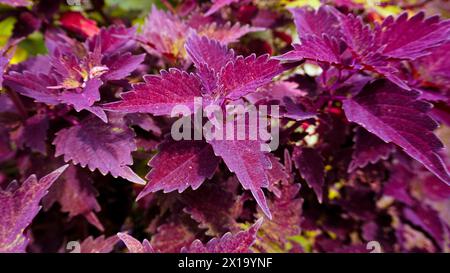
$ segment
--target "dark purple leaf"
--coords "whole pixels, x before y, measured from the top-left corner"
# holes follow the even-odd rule
[[[74,216],[82,215],[93,225],[97,227],[101,231],[105,230],[103,226],[96,216],[95,212],[98,212],[102,209],[96,199],[98,192],[92,184],[93,182],[91,177],[81,170],[74,166],[70,166],[61,178],[63,178],[61,182],[54,185],[50,188],[49,193],[43,200],[43,205],[45,210],[50,209],[53,204],[57,202],[61,205],[61,211],[69,213],[69,218],[76,217]]]
[[[391,58],[406,59],[414,59],[429,54],[431,49],[442,44],[447,41],[450,34],[450,21],[441,21],[438,16],[425,18],[425,12],[420,12],[408,19],[408,13],[405,12],[395,19],[391,16],[384,20],[380,30],[377,34],[378,43],[380,43],[383,47],[382,54]]]
[[[95,239],[91,236],[87,238],[81,243],[80,248],[80,252],[83,253],[109,253],[113,250],[114,246],[121,240],[115,235],[110,237],[105,238],[105,236],[103,235],[96,238]]]
[[[144,77],[145,83],[135,84],[132,91],[128,92],[122,94],[122,101],[110,103],[103,107],[108,110],[126,113],[134,113],[138,112],[145,113],[151,113],[155,115],[170,115],[174,106],[181,104],[187,106],[194,111],[194,99],[201,96],[201,92],[202,88],[200,80],[194,75],[177,69],[169,69],[169,71],[162,70],[160,76],[152,75],[148,75]]]
[[[235,173],[244,189],[251,191],[255,199],[266,215],[270,218],[271,216],[262,188],[266,188],[269,187],[269,181],[267,175],[267,170],[271,168],[271,163],[266,153],[262,150],[264,146],[261,145],[264,143],[259,140],[222,140],[214,139],[209,142],[212,146],[216,155],[222,158],[230,171]],[[235,126],[236,130],[239,126]]]
[[[137,149],[134,140],[134,135],[133,131],[123,124],[119,123],[115,124],[106,124],[95,118],[89,118],[84,120],[79,124],[63,130],[56,133],[56,137],[53,143],[56,147],[55,156],[63,155],[66,162],[71,160],[75,164],[79,164],[83,167],[87,166],[93,172],[96,168],[104,175],[110,173],[115,177],[119,176],[136,183],[145,184],[143,180],[131,170],[130,166],[133,162],[131,152]]]
[[[204,141],[191,141],[184,140],[180,141],[169,141],[162,143],[159,147],[159,152],[148,164],[153,168],[146,178],[150,181],[139,195],[138,200],[151,192],[155,192],[161,190],[165,192],[177,191],[182,192],[189,187],[195,190],[203,183],[206,178],[210,179],[217,168],[219,162],[219,158],[215,156],[212,147]]]
[[[273,214],[273,220],[266,220],[262,225],[259,231],[259,238],[256,243],[255,248],[263,252],[271,253],[276,251],[277,247],[281,249],[285,250],[290,237],[300,235],[301,231],[300,225],[302,220],[302,213],[303,199],[299,198],[300,184],[288,183],[281,185],[281,192],[280,196],[275,198],[269,202],[269,206]],[[257,216],[257,217],[261,216],[261,210]]]
[[[206,64],[209,69],[213,70],[215,74],[220,72],[221,69],[229,62],[235,59],[234,51],[228,49],[226,45],[221,44],[216,40],[212,40],[204,36],[199,36],[194,34],[189,37],[185,45],[187,53],[198,69],[200,69],[203,64]]]
[[[34,174],[29,177],[21,184],[16,181],[11,182],[5,190],[0,190],[0,203],[2,204],[0,208],[0,233],[0,252],[25,252],[29,239],[23,232],[30,224],[41,208],[39,204],[42,198],[46,195],[48,190],[51,186],[69,165],[65,165],[44,177],[38,180]]]
[[[376,136],[368,132],[364,129],[360,127],[357,127],[354,139],[355,144],[353,153],[352,154],[352,160],[347,171],[352,172],[359,168],[363,168],[369,164],[369,163],[374,164],[380,160],[386,160],[393,151],[395,147],[391,144],[385,142],[380,139]]]
[[[47,116],[43,114],[36,114],[26,120],[16,133],[17,143],[19,147],[26,146],[30,148],[34,151],[39,152],[45,155],[47,154],[47,148],[46,144],[47,136],[47,131],[49,127],[49,121]]]
[[[260,87],[271,82],[273,78],[282,72],[282,68],[277,60],[270,59],[268,55],[264,55],[257,57],[253,54],[245,58],[239,55],[234,62],[229,62],[221,71],[219,75],[219,80],[218,84],[219,88],[218,93],[233,100],[238,99],[252,92],[254,92]]]
[[[293,160],[302,177],[307,183],[309,187],[313,189],[319,201],[322,202],[323,198],[323,188],[325,180],[325,169],[323,159],[316,149],[310,148],[299,148],[295,147],[293,154]]]
[[[242,231],[236,234],[227,233],[220,238],[215,238],[211,240],[204,246],[201,241],[197,240],[192,243],[189,247],[185,247],[180,251],[183,253],[246,253],[250,252],[250,248],[254,243],[256,239],[257,232],[264,220],[261,218],[252,226],[246,231]]]
[[[159,252],[166,253],[179,253],[182,248],[187,246],[191,244],[195,240],[195,236],[192,232],[188,227],[177,220],[160,225],[157,229],[157,233],[152,236],[150,243],[154,250]]]
[[[418,99],[419,94],[416,92],[403,90],[394,85],[384,81],[378,81],[368,85],[355,97],[344,101],[344,108],[347,118],[351,121],[357,123],[386,142],[396,144],[402,148],[407,154],[421,163],[429,170],[446,183],[450,185],[450,175],[439,154],[443,146],[439,139],[432,132],[437,126],[436,122],[429,117],[427,113],[431,108],[430,104]]]

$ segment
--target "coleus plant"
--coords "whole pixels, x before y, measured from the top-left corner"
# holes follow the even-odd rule
[[[116,252],[148,253],[171,252],[199,253],[210,252],[368,252],[368,242],[376,241],[384,252],[448,252],[450,248],[450,196],[449,153],[442,143],[450,146],[450,64],[450,21],[436,15],[440,6],[433,1],[399,2],[397,9],[370,6],[359,1],[321,1],[329,5],[304,6],[304,1],[169,1],[156,1],[160,8],[148,5],[149,15],[115,7],[114,0],[73,8],[60,1],[5,1],[1,11],[13,23],[0,52],[0,200],[0,252]],[[266,148],[268,140],[263,138],[178,140],[169,133],[178,120],[172,116],[173,108],[182,105],[188,109],[182,118],[194,118],[197,111],[207,111],[211,106],[223,110],[230,106],[278,106],[281,111],[268,113],[271,120],[278,120],[280,127],[278,148],[272,151]],[[35,52],[28,47],[37,43],[46,50]]]

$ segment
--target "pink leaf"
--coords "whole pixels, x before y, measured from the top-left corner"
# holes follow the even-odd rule
[[[159,190],[166,192],[170,192],[176,190],[182,192],[189,187],[196,189],[203,183],[206,178],[211,178],[217,168],[219,162],[219,158],[215,156],[212,147],[204,141],[193,141],[184,140],[180,141],[167,141],[161,144],[159,148],[159,152],[148,164],[153,168],[146,178],[150,181],[138,197],[138,200],[151,192],[155,192]]]
[[[0,190],[0,216],[0,252],[25,252],[26,247],[29,239],[23,234],[24,230],[28,227],[41,208],[39,204],[42,198],[46,195],[48,190],[69,165],[65,165],[42,178],[38,181],[35,175],[28,177],[20,186],[15,180],[4,190]]]
[[[79,164],[83,167],[88,166],[91,171],[97,169],[104,175],[110,173],[115,177],[119,176],[136,183],[145,184],[143,180],[131,170],[130,166],[133,162],[131,152],[137,149],[134,140],[134,135],[133,131],[121,123],[113,124],[106,124],[95,118],[88,118],[79,124],[60,131],[56,133],[56,137],[53,143],[56,147],[55,156],[63,155],[66,162],[71,160],[75,164]]]
[[[388,143],[393,142],[402,148],[406,153],[419,162],[443,181],[450,185],[450,175],[438,152],[443,148],[443,144],[432,132],[437,126],[436,122],[429,117],[427,113],[431,109],[431,105],[418,99],[420,93],[403,90],[385,81],[381,80],[368,85],[355,97],[344,101],[344,110],[346,115],[349,120],[357,123],[370,132],[376,135],[384,141]]]

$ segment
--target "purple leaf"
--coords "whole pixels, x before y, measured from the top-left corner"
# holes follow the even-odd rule
[[[162,10],[158,10],[156,6],[152,6],[152,10],[148,15],[142,30],[142,35],[139,36],[140,43],[148,53],[161,57],[163,56],[177,59],[183,56],[183,52],[184,38],[189,29],[187,25],[176,16],[168,12]]]
[[[191,244],[195,239],[195,234],[185,225],[180,222],[180,220],[174,220],[167,223],[161,225],[157,228],[157,232],[152,236],[150,243],[153,248],[156,252],[169,253],[179,253],[182,248],[187,246]]]
[[[43,200],[44,209],[46,210],[50,209],[53,204],[57,202],[61,205],[61,211],[69,213],[69,218],[76,217],[74,216],[82,215],[93,225],[97,227],[101,231],[105,230],[94,212],[99,212],[101,208],[96,198],[98,192],[92,184],[93,182],[91,177],[81,170],[76,167],[71,165],[64,174],[61,182],[54,185],[50,188],[49,193]]]
[[[9,62],[9,60],[8,58],[3,56],[3,53],[0,49],[0,88],[2,88],[3,80],[3,75],[6,68]]]
[[[188,39],[185,46],[188,54],[191,59],[199,70],[202,64],[206,64],[208,68],[214,71],[214,73],[218,73],[227,63],[235,59],[234,51],[228,49],[226,45],[221,44],[216,40],[212,40],[204,36],[199,36],[193,33]]]
[[[150,244],[150,242],[146,239],[141,243],[133,237],[125,233],[118,233],[117,235],[119,238],[126,246],[130,253],[153,253],[155,252]]]
[[[155,192],[161,190],[165,192],[175,191],[182,192],[189,187],[195,190],[203,183],[206,178],[210,179],[217,168],[219,162],[219,158],[215,156],[212,147],[204,141],[190,141],[186,140],[178,141],[174,141],[170,140],[163,143],[159,146],[159,152],[148,164],[153,168],[146,178],[150,181],[138,196],[138,200],[151,192]]]
[[[152,75],[148,75],[144,77],[145,83],[135,84],[132,91],[128,92],[122,94],[122,101],[107,104],[103,107],[108,110],[126,113],[134,113],[138,112],[147,113],[151,113],[155,115],[170,115],[174,106],[181,104],[187,106],[192,110],[194,109],[194,99],[201,96],[201,92],[202,88],[200,80],[194,75],[177,69],[169,69],[169,71],[161,70],[160,76]]]
[[[359,168],[363,168],[369,164],[369,163],[374,164],[380,160],[386,160],[395,148],[392,144],[387,143],[383,141],[376,136],[368,132],[364,128],[358,127],[355,134],[354,140],[355,144],[353,153],[352,154],[352,160],[347,171],[352,172]]]
[[[215,238],[211,240],[205,245],[199,240],[194,241],[189,247],[185,247],[180,251],[183,253],[246,253],[250,252],[250,248],[254,243],[256,239],[257,232],[264,220],[261,218],[253,225],[246,231],[242,231],[236,234],[227,233],[220,238]]]
[[[418,59],[413,63],[418,66],[419,73],[422,80],[433,86],[436,85],[449,91],[450,81],[450,42],[449,42],[435,49],[428,55]]]
[[[263,223],[258,233],[259,237],[255,245],[255,248],[262,252],[271,253],[275,252],[277,248],[274,245],[284,250],[285,249],[290,237],[301,235],[301,228],[303,199],[298,196],[300,191],[300,184],[296,183],[286,183],[281,186],[281,191],[280,195],[269,202],[269,206],[273,214],[273,218],[271,221],[267,220]],[[257,217],[261,216],[261,212],[259,209]]]
[[[60,131],[56,133],[56,137],[53,143],[56,147],[55,156],[63,155],[66,162],[70,160],[75,164],[79,164],[83,167],[87,166],[93,172],[96,168],[104,175],[110,173],[115,177],[119,176],[132,182],[140,184],[146,184],[143,180],[131,170],[130,166],[133,162],[131,152],[137,149],[134,140],[134,132],[126,126],[120,123],[112,124],[106,124],[95,118],[89,118],[84,120],[79,124]]]
[[[4,84],[9,87],[13,90],[25,96],[33,98],[36,102],[40,102],[52,105],[56,105],[60,103],[58,99],[58,94],[57,90],[46,88],[49,86],[53,86],[57,84],[55,80],[47,75],[41,74],[34,74],[26,71],[22,74],[15,72],[11,72],[7,75],[4,76],[5,81]]]
[[[136,55],[132,55],[132,54],[128,52],[121,54],[115,54],[105,58],[103,63],[107,68],[108,66],[108,70],[105,74],[101,75],[104,80],[121,80],[129,76],[131,72],[135,71],[138,67],[145,59],[145,54]]]
[[[231,4],[235,2],[238,2],[238,0],[214,0],[212,5],[209,10],[205,13],[205,16],[209,16],[213,14],[222,8]]]
[[[289,10],[292,14],[294,18],[294,23],[295,23],[300,40],[308,36],[313,36],[319,38],[324,34],[332,38],[339,38],[341,35],[337,18],[335,14],[336,10],[332,7],[323,5],[316,11],[309,8],[294,8]]]
[[[34,151],[39,152],[46,155],[47,151],[46,141],[47,137],[47,132],[49,125],[49,121],[47,116],[43,114],[36,114],[26,120],[16,133],[17,143],[19,147],[26,146],[30,148]]]
[[[407,167],[401,164],[397,164],[388,181],[384,186],[384,194],[392,197],[401,202],[410,206],[413,206],[415,200],[411,196],[409,192],[409,178],[414,175]]]
[[[101,236],[96,238],[95,239],[91,236],[87,238],[81,243],[80,248],[81,246],[80,252],[83,253],[109,253],[113,250],[114,246],[121,240],[115,235],[107,238],[106,239],[104,235]]]
[[[319,62],[323,62],[328,63],[337,64],[341,63],[341,57],[340,59],[341,52],[339,44],[337,40],[329,37],[330,36],[323,35],[322,37],[312,36],[306,36],[301,40],[301,44],[293,44],[294,50],[275,58],[277,59],[287,61],[292,61],[306,59]]]
[[[265,146],[261,140],[251,140],[248,136],[243,140],[230,140],[214,138],[209,141],[213,148],[216,155],[222,158],[230,171],[235,173],[244,189],[251,191],[255,199],[266,215],[270,218],[271,217],[262,188],[266,188],[269,187],[269,181],[267,175],[267,170],[271,168],[271,163],[266,153],[262,150]],[[234,126],[235,132],[235,139],[237,139],[236,133],[240,126]],[[245,132],[248,132],[249,127],[246,127]]]
[[[424,196],[428,199],[435,201],[444,201],[444,202],[450,199],[450,187],[449,187],[440,180],[434,176],[430,175],[426,175],[421,181],[421,190]]]
[[[240,38],[249,33],[253,32],[257,32],[265,30],[264,28],[255,27],[251,27],[248,25],[244,25],[242,26],[238,23],[232,24],[228,22],[224,24],[218,24],[215,22],[204,26],[199,26],[196,30],[199,35],[203,35],[218,41],[222,44],[226,45],[232,43],[238,42]]]
[[[339,22],[341,26],[341,32],[344,40],[351,52],[355,63],[352,65],[358,68],[376,72],[384,76],[401,87],[407,90],[411,90],[401,79],[396,76],[397,70],[395,67],[391,66],[386,57],[379,52],[380,45],[377,42],[376,37],[369,25],[364,24],[361,17],[357,17],[352,14],[347,15],[339,14]]]
[[[445,242],[444,237],[444,224],[439,217],[438,213],[434,209],[430,208],[425,205],[421,206],[418,206],[413,209],[406,207],[403,211],[404,216],[408,220],[414,225],[418,226],[434,238],[437,243],[442,246]]]
[[[130,28],[120,25],[113,25],[107,28],[102,28],[98,34],[90,38],[88,42],[87,42],[91,51],[94,51],[96,44],[100,44],[101,51],[100,52],[107,55],[125,51],[131,49],[135,44],[135,39],[134,41],[136,30],[134,27]]]
[[[436,122],[429,117],[427,113],[431,108],[430,104],[418,99],[419,93],[412,91],[403,90],[383,80],[368,84],[355,98],[345,100],[343,107],[346,115],[349,120],[357,123],[370,132],[376,135],[384,141],[388,143],[392,142],[399,146],[409,155],[421,163],[429,170],[446,183],[450,185],[450,175],[439,154],[443,146],[439,139],[432,132],[437,126]]]
[[[440,21],[439,17],[436,16],[425,18],[425,12],[420,12],[408,19],[408,14],[405,12],[399,16],[396,20],[391,16],[384,20],[377,37],[378,41],[383,47],[382,54],[391,58],[406,59],[414,59],[429,54],[431,49],[442,44],[447,41],[450,34],[450,21]]]
[[[293,160],[302,177],[307,183],[309,187],[313,189],[317,197],[319,202],[321,203],[323,199],[323,188],[325,180],[325,169],[323,159],[316,149],[310,148],[301,148],[295,147],[293,154]]]
[[[273,78],[282,72],[282,69],[278,60],[270,59],[268,55],[264,55],[257,57],[253,54],[245,58],[239,55],[234,62],[229,62],[221,71],[219,75],[219,81],[218,85],[220,88],[217,92],[223,96],[233,100],[238,99],[252,92],[254,92],[260,87],[271,82]]]
[[[21,184],[14,181],[4,190],[0,190],[0,203],[2,204],[0,208],[0,233],[0,252],[24,252],[29,240],[23,233],[40,210],[39,204],[42,198],[46,195],[48,190],[51,186],[69,165],[65,165],[44,177],[38,180],[35,175],[31,175]]]
[[[21,7],[28,6],[32,4],[29,0],[0,0],[0,3],[3,4],[15,7]]]
[[[269,181],[269,185],[268,189],[278,197],[282,196],[281,195],[281,192],[279,188],[278,189],[278,184],[284,184],[288,183],[290,175],[290,174],[286,172],[285,168],[279,161],[279,159],[271,154],[269,154],[269,158],[271,162],[272,168],[268,170],[267,171],[267,176]]]
[[[100,100],[100,94],[99,89],[103,82],[97,78],[93,78],[95,79],[88,80],[84,88],[78,92],[68,91],[63,92],[59,94],[58,99],[63,103],[73,106],[78,113],[83,110],[87,110],[97,116],[106,123],[107,121],[107,117],[103,110],[99,107],[93,105],[95,102]]]
[[[238,218],[242,211],[244,198],[238,195],[239,182],[233,177],[224,181],[214,181],[204,184],[202,187],[195,191],[187,191],[182,194],[180,198],[185,207],[183,211],[190,215],[192,219],[199,223],[199,228],[206,229],[205,233],[209,236],[215,236],[222,235],[231,229],[234,229],[237,225],[236,219]]]

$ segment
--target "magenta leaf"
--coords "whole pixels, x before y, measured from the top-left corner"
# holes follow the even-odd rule
[[[119,176],[132,182],[141,184],[145,184],[145,181],[135,174],[128,165],[134,163],[130,153],[137,149],[134,140],[134,134],[132,130],[123,124],[119,123],[114,124],[112,123],[106,124],[95,118],[87,118],[79,124],[60,131],[56,133],[56,137],[53,142],[56,148],[55,156],[63,155],[66,162],[71,160],[75,164],[79,164],[83,167],[87,166],[92,171],[98,169],[104,176],[108,173],[115,177]]]
[[[15,91],[25,96],[33,98],[36,102],[40,102],[52,105],[55,105],[61,103],[58,99],[58,92],[55,90],[46,88],[49,86],[53,86],[57,84],[55,80],[47,75],[39,74],[34,74],[26,71],[21,74],[16,72],[10,72],[9,75],[5,75],[4,78],[5,80],[4,85],[6,85]]]
[[[49,193],[43,200],[44,209],[46,210],[50,209],[53,204],[57,202],[61,205],[61,211],[69,213],[69,218],[76,217],[74,216],[82,215],[93,225],[97,227],[101,232],[105,229],[94,212],[98,212],[102,209],[96,199],[98,192],[92,184],[93,182],[91,177],[81,170],[71,164],[64,174],[60,183],[55,184],[50,188]]]
[[[61,31],[48,30],[45,36],[49,55],[34,58],[32,62],[28,61],[21,65],[21,74],[13,70],[6,78],[6,85],[20,94],[33,98],[37,101],[52,105],[56,105],[61,103],[73,106],[77,112],[84,110],[89,111],[107,123],[107,118],[102,108],[93,104],[101,100],[100,88],[107,80],[122,80],[138,67],[144,59],[144,55],[134,55],[125,51],[132,48],[135,43],[133,38],[135,30],[113,25],[83,43],[69,37]]]
[[[31,0],[0,0],[0,3],[3,4],[15,7],[21,7],[28,6],[32,4],[30,1]]]
[[[195,190],[203,183],[206,178],[210,179],[217,168],[219,162],[219,158],[215,156],[212,147],[204,141],[190,141],[186,140],[176,141],[169,140],[160,144],[158,154],[150,160],[149,165],[153,168],[146,178],[150,181],[139,195],[138,200],[149,193],[161,190],[165,192],[175,191],[182,192],[189,187]]]
[[[122,101],[107,104],[103,107],[108,110],[126,113],[133,113],[137,112],[146,113],[151,113],[155,115],[170,115],[174,106],[182,104],[188,106],[192,111],[194,108],[194,99],[201,96],[201,92],[202,88],[200,80],[195,75],[176,69],[169,69],[169,71],[161,70],[160,76],[148,75],[144,77],[145,83],[135,84],[132,91],[128,92],[122,94]]]
[[[332,38],[338,38],[341,36],[338,21],[335,12],[334,8],[325,5],[320,7],[317,11],[309,8],[294,8],[289,10],[293,16],[297,31],[301,40],[308,36],[312,36],[320,38],[324,34]]]
[[[205,14],[205,16],[209,16],[213,14],[222,8],[231,4],[235,2],[238,2],[238,0],[214,0],[213,3],[213,4],[210,8]]]
[[[207,67],[217,73],[229,62],[235,59],[234,51],[228,49],[226,45],[221,44],[216,40],[212,40],[204,36],[199,36],[193,33],[188,39],[185,46],[190,58],[194,63],[198,70],[204,63]]]
[[[338,16],[341,27],[342,38],[350,49],[353,57],[354,66],[357,68],[376,72],[384,76],[401,87],[408,90],[410,89],[401,79],[396,76],[397,69],[390,64],[387,57],[382,54],[379,50],[380,45],[369,25],[364,24],[361,17],[357,17],[351,14],[347,15],[340,14]]]
[[[91,236],[87,238],[81,243],[80,248],[80,252],[83,253],[109,253],[113,250],[114,246],[121,240],[115,235],[110,237],[105,238],[105,236],[103,235],[96,238],[95,239]]]
[[[279,184],[283,184],[288,183],[290,175],[286,170],[284,166],[279,162],[279,159],[271,154],[269,154],[269,158],[271,162],[272,168],[268,170],[267,171],[267,176],[269,181],[269,185],[268,189],[278,197],[282,196],[281,195],[281,192],[278,186]]]
[[[202,187],[195,191],[187,191],[183,193],[180,199],[185,206],[183,211],[190,215],[192,219],[199,223],[199,228],[207,230],[204,232],[209,236],[218,236],[223,234],[237,226],[236,220],[242,211],[244,197],[239,196],[238,193],[239,182],[233,177],[225,181],[213,181],[209,183],[205,183]]]
[[[439,47],[434,49],[430,54],[419,59],[415,60],[414,64],[418,66],[420,77],[423,81],[428,82],[432,84],[432,86],[436,85],[449,91],[450,81],[450,42],[447,43]]]
[[[218,93],[223,95],[230,99],[234,100],[256,91],[256,89],[265,85],[271,82],[273,78],[282,72],[282,68],[277,60],[271,59],[267,54],[257,57],[253,54],[245,58],[239,55],[234,62],[230,62],[223,68],[219,74],[219,80],[218,84],[219,88]]]
[[[145,58],[145,54],[134,55],[129,52],[125,53],[112,55],[104,58],[103,64],[108,67],[109,70],[103,74],[102,78],[106,80],[121,80],[127,77],[143,62]]]
[[[230,171],[235,173],[244,189],[251,191],[255,199],[266,215],[271,219],[271,214],[267,205],[265,196],[261,188],[265,188],[269,187],[269,180],[267,174],[267,170],[271,168],[271,163],[266,153],[261,150],[261,141],[255,140],[211,140],[209,142],[212,146],[216,155],[222,158]]]
[[[262,252],[271,253],[276,251],[275,245],[282,249],[286,249],[290,237],[301,235],[301,228],[303,199],[299,197],[300,184],[296,183],[288,182],[281,185],[280,196],[277,197],[269,202],[269,206],[273,214],[273,219],[264,221],[258,233],[258,240],[253,248],[255,248]],[[258,217],[262,214],[259,209],[257,217]]]
[[[341,52],[339,44],[337,40],[329,37],[324,34],[322,37],[312,36],[306,36],[301,40],[301,44],[293,44],[294,50],[276,58],[281,60],[288,61],[292,61],[304,59],[312,60],[313,61],[337,64],[341,63],[341,57],[340,59]]]
[[[419,162],[443,181],[450,185],[450,175],[439,154],[443,146],[439,139],[432,132],[437,126],[436,122],[428,116],[427,112],[431,109],[430,104],[418,99],[419,93],[412,91],[403,90],[385,81],[381,80],[370,84],[364,87],[362,91],[355,97],[344,101],[344,110],[347,117],[350,121],[355,122],[388,143],[392,142],[401,147],[406,153]]]
[[[118,52],[122,52],[130,49],[135,45],[134,38],[135,38],[136,30],[134,27],[130,28],[120,25],[113,25],[107,28],[102,28],[98,34],[90,38],[88,42],[89,47],[93,52],[97,44],[100,44],[101,52],[103,54],[114,54]]]
[[[150,243],[152,247],[156,252],[169,253],[179,253],[182,248],[187,246],[191,244],[196,238],[194,233],[184,224],[179,220],[173,220],[169,222],[161,225],[157,229],[156,233],[152,237]]]
[[[356,131],[354,139],[355,143],[354,150],[352,156],[352,160],[347,171],[352,172],[359,168],[363,168],[369,164],[369,163],[374,164],[380,160],[384,160],[388,158],[390,154],[394,151],[394,146],[390,144],[383,141],[376,136],[368,132],[364,128],[358,127]]]
[[[385,19],[382,24],[377,38],[379,43],[383,46],[382,54],[391,58],[406,59],[414,59],[429,54],[431,49],[442,44],[447,41],[450,34],[450,21],[441,21],[438,16],[425,18],[425,12],[420,12],[408,19],[408,14],[405,12],[395,19],[391,16]]]
[[[105,113],[101,108],[97,106],[92,106],[95,102],[100,100],[100,95],[99,88],[103,83],[99,78],[95,78],[87,81],[85,87],[79,92],[66,91],[60,94],[58,98],[61,102],[73,106],[78,113],[83,110],[87,110],[95,115],[105,122],[107,122],[107,118]]]
[[[258,229],[260,228],[263,222],[263,218],[261,218],[253,225],[246,231],[242,231],[236,234],[227,233],[220,238],[215,238],[211,240],[205,245],[199,240],[195,240],[189,247],[185,247],[180,251],[183,253],[246,253],[250,252],[250,248],[255,242]]]
[[[9,62],[9,59],[7,57],[3,56],[3,53],[0,49],[0,88],[2,88],[3,80],[3,78],[4,72]]]
[[[232,43],[238,42],[241,37],[249,33],[254,32],[263,31],[264,28],[255,27],[251,27],[248,25],[242,25],[239,23],[232,24],[228,22],[224,24],[218,24],[215,22],[204,26],[200,26],[196,28],[197,32],[201,35],[207,36],[211,39],[218,40],[222,44],[226,45]]]
[[[431,208],[425,205],[412,208],[405,208],[403,212],[406,219],[410,221],[414,225],[419,227],[429,234],[440,246],[446,244],[446,240],[444,238],[444,231],[445,227],[443,222],[439,217],[437,212]]]
[[[2,204],[0,208],[0,233],[0,252],[25,252],[29,239],[23,232],[30,224],[41,208],[39,204],[42,198],[46,195],[48,190],[69,165],[65,165],[38,180],[34,174],[29,177],[21,184],[14,181],[4,190],[0,190],[0,203]]]
[[[299,171],[301,176],[307,183],[309,187],[313,189],[320,204],[323,200],[323,189],[325,181],[325,169],[323,159],[316,149],[310,148],[299,148],[295,147],[293,154],[293,160],[296,167]]]
[[[121,241],[125,244],[130,253],[154,253],[154,251],[148,240],[146,238],[142,243],[138,241],[138,240],[131,236],[126,233],[118,233],[117,235]]]
[[[26,146],[30,148],[34,151],[39,152],[46,155],[47,151],[46,141],[47,139],[47,131],[49,127],[49,121],[46,115],[40,114],[36,114],[26,120],[16,133],[17,143],[19,147]]]
[[[414,200],[411,196],[409,192],[409,179],[413,174],[407,167],[397,163],[396,167],[388,181],[385,185],[383,190],[385,195],[390,196],[401,202],[402,202],[410,206],[414,206]]]
[[[171,58],[177,59],[183,55],[182,49],[184,44],[184,38],[189,28],[181,19],[169,12],[157,9],[156,6],[152,6],[152,9],[148,15],[142,30],[142,35],[139,36],[140,43],[148,53],[161,57],[163,56]]]

